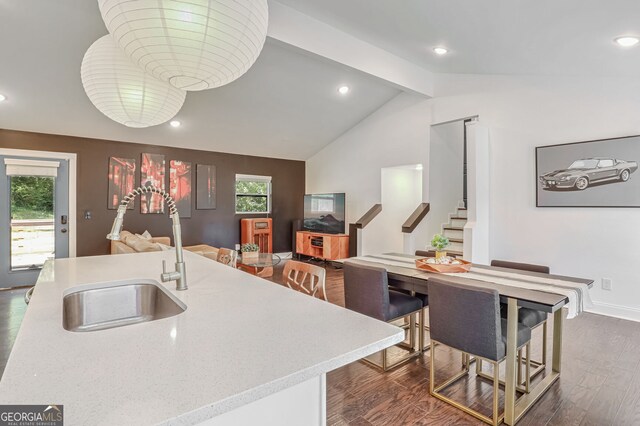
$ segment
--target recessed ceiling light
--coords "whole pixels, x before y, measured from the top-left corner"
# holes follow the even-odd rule
[[[444,55],[444,54],[448,53],[448,49],[447,49],[443,47],[436,47],[432,49],[436,54],[440,55]]]
[[[0,95],[0,102],[4,101],[5,99],[6,101],[6,96],[5,96],[1,94]]]
[[[174,120],[170,122],[170,126],[174,127],[175,128],[179,127],[181,126],[181,122],[177,120]]]
[[[345,95],[350,91],[350,87],[345,85],[338,87],[338,92],[343,95]]]
[[[613,40],[619,45],[625,47],[631,47],[637,44],[640,40],[638,37],[630,36],[622,36],[617,38]]]

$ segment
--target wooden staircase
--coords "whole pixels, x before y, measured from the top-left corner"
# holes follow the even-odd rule
[[[443,225],[442,230],[442,235],[448,237],[451,244],[446,250],[448,255],[455,257],[463,257],[464,229],[467,219],[467,209],[464,207],[458,207],[456,213],[450,216],[449,223]]]

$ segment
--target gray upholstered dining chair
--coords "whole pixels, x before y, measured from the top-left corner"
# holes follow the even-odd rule
[[[406,317],[410,317],[408,328],[409,334],[409,349],[405,356],[391,363],[388,358],[388,349],[382,350],[382,362],[380,365],[368,357],[362,360],[386,371],[399,366],[407,362],[423,352],[415,349],[416,317],[422,309],[422,303],[418,298],[399,292],[389,290],[387,271],[383,268],[351,263],[347,261],[344,265],[344,281],[345,303],[346,308],[385,322],[392,322]]]
[[[429,279],[431,352],[430,361],[430,391],[431,395],[460,409],[489,424],[498,425],[504,417],[499,408],[499,366],[506,356],[506,337],[507,321],[500,316],[500,306],[499,295],[496,290],[454,283],[443,278],[435,277]],[[493,412],[491,418],[462,404],[441,393],[442,390],[469,374],[468,362],[461,371],[437,386],[435,382],[436,350],[437,345],[443,345],[474,356],[478,360],[483,360],[493,365]],[[517,348],[529,346],[531,330],[522,324],[518,324],[517,337]]]
[[[529,360],[534,369],[531,373],[531,379],[546,370],[547,356],[548,315],[546,312],[528,308],[522,307],[518,311],[518,320],[525,325],[532,329],[532,330],[542,325],[542,352],[541,361]],[[550,269],[548,266],[500,260],[491,260],[491,266],[518,270],[546,274],[550,274]],[[521,352],[518,355],[518,382],[522,385],[522,364],[523,360]],[[502,305],[501,313],[503,318],[507,318],[507,312],[506,305]],[[481,362],[475,367],[481,370]],[[525,391],[529,391],[528,386]]]

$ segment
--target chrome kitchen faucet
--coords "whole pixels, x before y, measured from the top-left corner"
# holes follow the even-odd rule
[[[176,290],[187,290],[186,268],[183,258],[183,254],[180,219],[175,202],[169,194],[164,190],[151,186],[145,186],[136,188],[124,197],[119,206],[117,212],[111,231],[107,236],[107,239],[116,241],[120,240],[120,233],[122,229],[124,216],[127,210],[128,204],[135,199],[135,197],[144,193],[157,194],[162,196],[164,202],[169,209],[170,217],[173,223],[173,232],[176,254],[175,271],[171,272],[166,272],[166,262],[163,260],[163,272],[161,275],[162,282],[176,281]]]

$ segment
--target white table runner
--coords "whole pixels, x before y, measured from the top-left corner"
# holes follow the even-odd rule
[[[565,296],[570,300],[567,306],[569,319],[576,317],[585,309],[593,306],[588,289],[586,284],[554,278],[528,275],[512,272],[476,267],[472,266],[470,272],[461,274],[452,273],[443,275],[459,276],[480,281],[491,282],[497,284],[558,294]],[[382,264],[419,270],[415,265],[415,259],[402,256],[389,254],[381,254],[356,257],[350,259]]]

